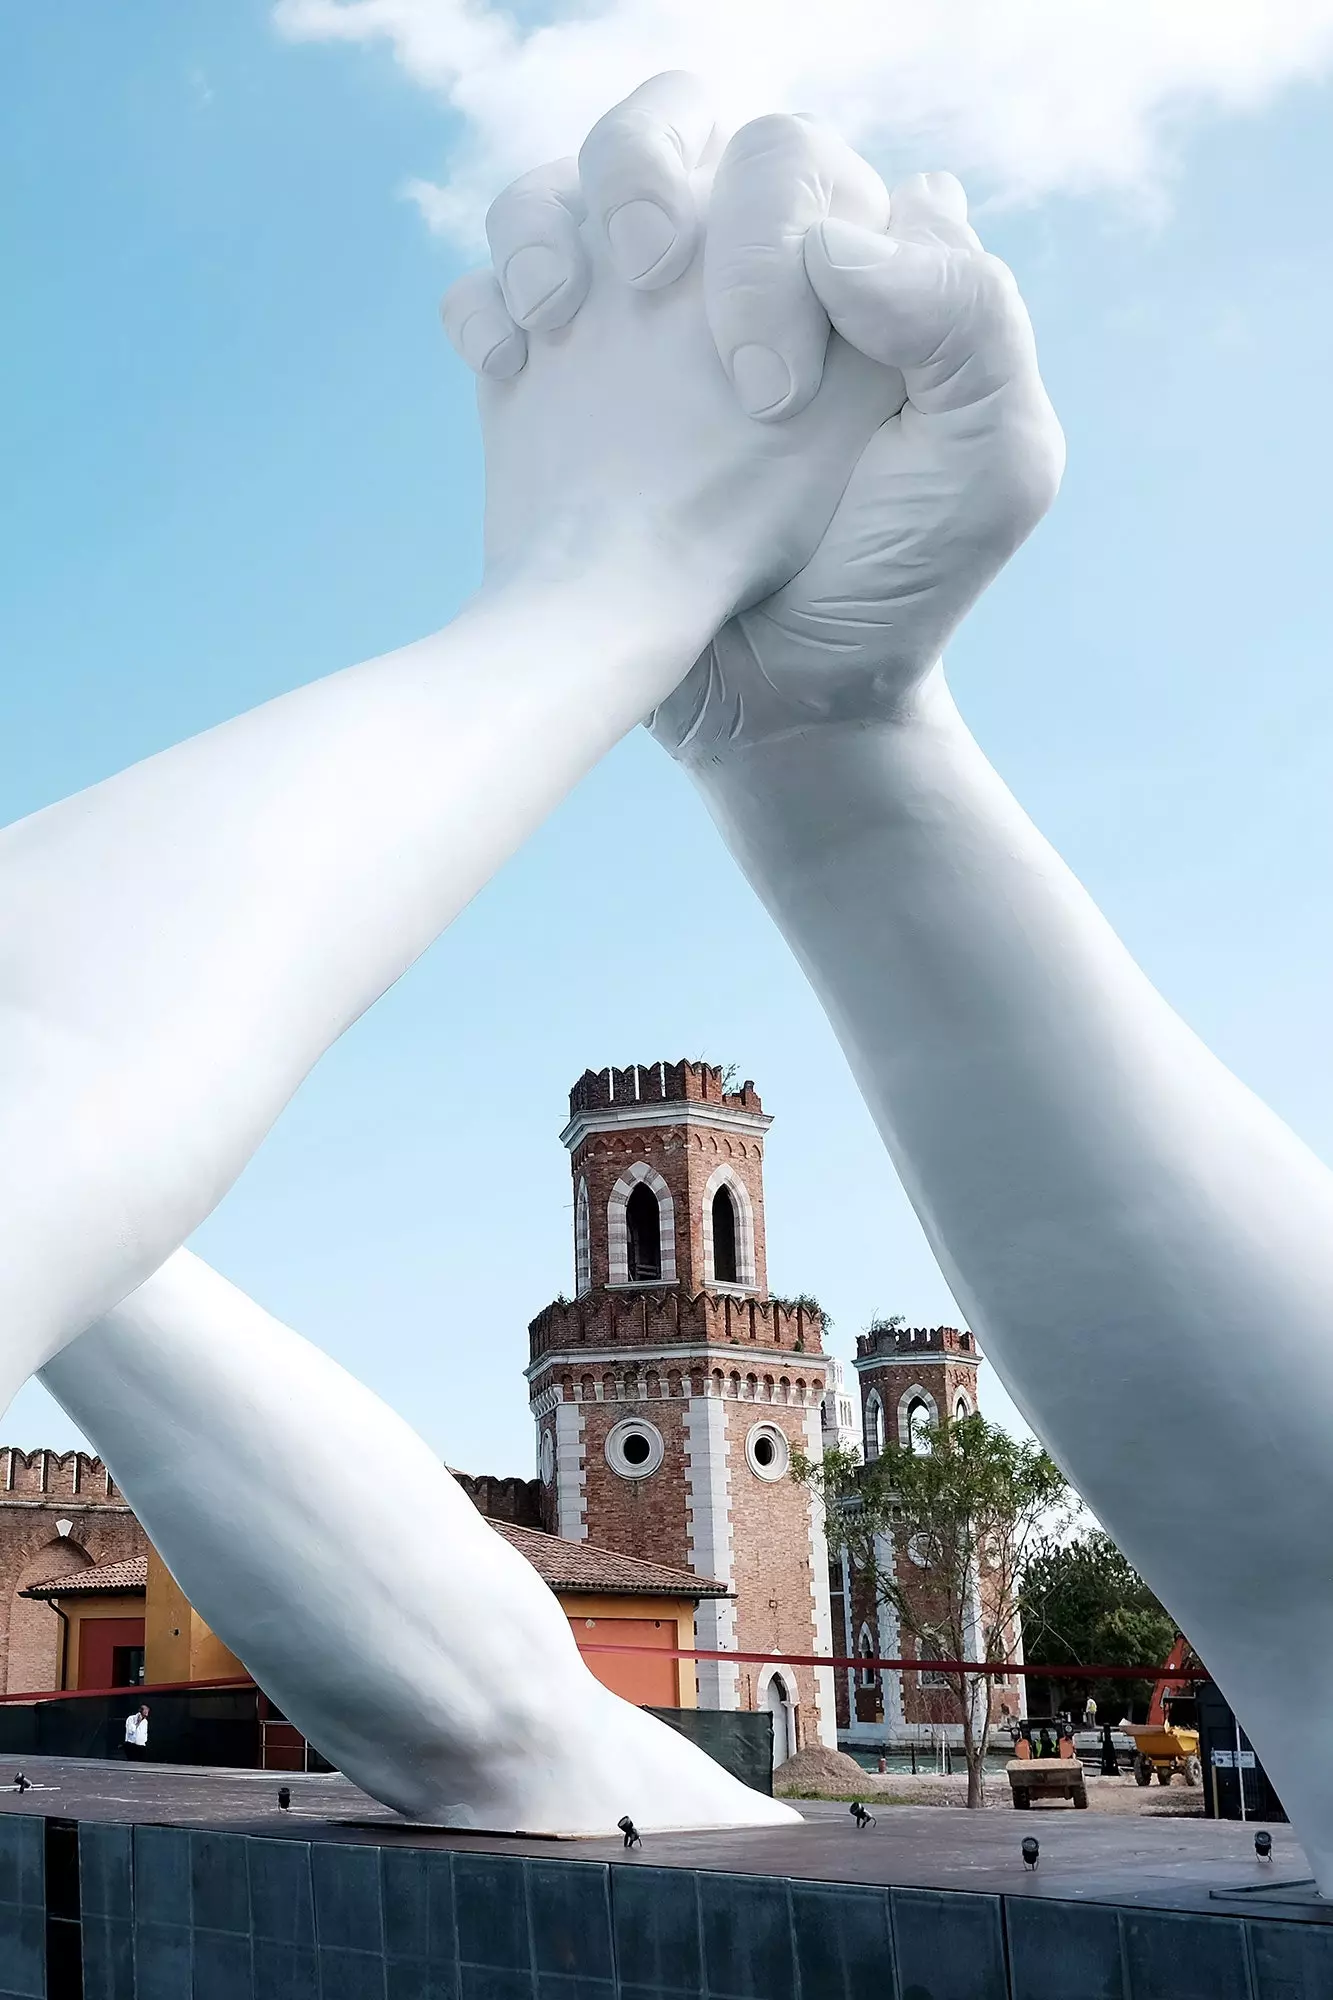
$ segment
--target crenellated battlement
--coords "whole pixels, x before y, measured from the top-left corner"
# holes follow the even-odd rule
[[[683,1058],[677,1062],[660,1061],[647,1065],[636,1064],[623,1068],[609,1067],[598,1072],[586,1070],[569,1092],[570,1118],[580,1113],[639,1104],[650,1105],[669,1101],[719,1105],[731,1109],[762,1113],[762,1104],[752,1080],[746,1080],[739,1091],[726,1091],[721,1067]]]
[[[614,1347],[661,1348],[706,1344],[730,1347],[757,1347],[822,1356],[823,1315],[813,1306],[711,1293],[682,1296],[676,1289],[622,1294],[604,1291],[549,1305],[529,1324],[530,1352],[533,1363],[550,1353]]]
[[[7,1497],[27,1499],[68,1499],[88,1503],[113,1501],[124,1505],[123,1498],[102,1459],[77,1449],[60,1453],[40,1447],[29,1452],[16,1447],[0,1447],[0,1499]]]
[[[450,1468],[453,1477],[485,1518],[515,1525],[541,1529],[542,1525],[540,1481],[517,1476],[469,1475]]]
[[[881,1327],[857,1336],[857,1362],[932,1354],[975,1361],[980,1358],[974,1335],[968,1330],[942,1326],[933,1328]]]

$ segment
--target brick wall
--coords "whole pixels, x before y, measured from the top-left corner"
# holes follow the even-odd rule
[[[683,1569],[690,1569],[686,1487],[685,1398],[659,1396],[583,1404],[586,1484],[586,1539],[595,1545]],[[605,1457],[605,1438],[614,1425],[636,1415],[654,1426],[662,1435],[665,1447],[662,1465],[648,1478],[626,1479],[613,1472]]]
[[[147,1538],[100,1460],[83,1453],[26,1452],[0,1447],[0,1686],[7,1692],[43,1691],[57,1687],[61,1624],[50,1606],[19,1595],[28,1585],[88,1567],[147,1552]],[[59,1533],[61,1520],[70,1523],[67,1535]]]
[[[756,1423],[771,1424],[782,1430],[793,1452],[809,1449],[805,1413],[799,1408],[740,1402],[727,1405],[736,1609],[736,1643],[739,1651],[804,1654],[818,1651],[813,1608],[809,1492],[787,1477],[773,1482],[757,1476],[746,1459],[746,1439]],[[816,1670],[802,1667],[780,1669],[799,1706],[799,1724],[802,1744],[819,1741]],[[755,1707],[761,1667],[744,1665],[740,1670],[741,1707]]]

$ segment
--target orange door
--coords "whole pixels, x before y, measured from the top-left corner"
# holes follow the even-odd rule
[[[653,1657],[641,1652],[585,1652],[585,1661],[594,1676],[614,1692],[635,1705],[673,1707],[679,1706],[677,1662],[669,1657]],[[676,1647],[678,1632],[674,1621],[610,1618],[587,1619],[570,1617],[570,1623],[580,1647],[619,1644],[670,1651]]]

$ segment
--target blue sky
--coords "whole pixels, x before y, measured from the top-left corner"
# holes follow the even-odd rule
[[[468,258],[401,194],[413,177],[440,181],[470,139],[456,107],[375,46],[284,42],[266,5],[145,0],[133,9],[11,11],[0,31],[5,470],[0,505],[0,814],[11,819],[294,684],[419,635],[446,620],[477,580],[480,468],[469,383],[438,332],[436,300]],[[1330,528],[1333,91],[1300,73],[1251,111],[1183,111],[1130,187],[1075,171],[992,207],[982,226],[1024,284],[1071,455],[1058,508],[955,641],[950,677],[981,742],[1175,1005],[1324,1157],[1333,1157],[1330,1014]],[[642,735],[621,747],[311,1079],[195,1247],[404,1411],[452,1462],[475,1471],[531,1469],[523,1380],[527,1320],[572,1277],[569,1171],[558,1138],[568,1085],[586,1065],[702,1053],[752,1074],[776,1119],[768,1149],[770,1277],[776,1289],[815,1291],[834,1315],[837,1352],[876,1311],[934,1322],[956,1314],[817,1008],[681,778]],[[6,1442],[65,1444],[71,1427],[31,1384],[4,1422]],[[870,149],[893,169],[953,163],[921,137]]]

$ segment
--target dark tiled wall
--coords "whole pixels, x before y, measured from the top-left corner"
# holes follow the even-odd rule
[[[1333,1993],[1333,1927],[1212,1915],[1187,1916],[1028,1897],[882,1889],[671,1869],[398,1847],[332,1845],[165,1828],[85,1824],[78,1829],[77,1913],[53,1919],[50,1898],[71,1906],[62,1850],[39,1819],[0,1814],[0,2000],[1329,2000]],[[82,1978],[61,1942],[70,1927],[82,1936]]]

